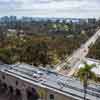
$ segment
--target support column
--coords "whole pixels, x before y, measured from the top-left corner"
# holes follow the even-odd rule
[[[21,91],[22,96],[22,100],[27,100],[27,95],[25,87],[23,87]]]

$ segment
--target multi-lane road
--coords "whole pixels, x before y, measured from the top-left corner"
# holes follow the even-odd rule
[[[57,66],[57,71],[59,71],[64,67],[62,66],[66,66],[66,64],[69,64],[70,67],[72,67],[72,69],[70,73],[70,76],[75,70],[77,66],[78,68],[78,66],[81,62],[82,61],[84,60],[88,53],[89,49],[90,46],[94,44],[95,44],[96,40],[99,38],[100,34],[100,28],[93,36],[88,39],[85,43],[80,46],[80,48],[79,48],[75,51],[73,53],[69,58],[68,56],[68,60],[67,58],[65,62],[63,62]]]
[[[38,87],[42,90],[42,94],[45,94],[46,96],[46,92],[49,93],[49,91],[55,94],[56,92],[55,100],[59,100],[58,99],[58,98],[56,99],[56,96],[61,95],[61,97],[65,96],[66,98],[71,97],[72,99],[70,100],[83,100],[84,98],[84,89],[82,83],[78,79],[70,77],[67,77],[60,74],[52,71],[53,70],[48,70],[44,68],[37,68],[30,65],[24,64],[18,64],[14,65],[1,65],[0,72],[1,73],[3,73],[5,75],[5,79],[8,81],[4,80],[4,81],[6,84],[11,81],[12,84],[15,84],[15,80],[17,79],[19,84],[22,86],[20,87],[18,88],[18,86],[13,88],[17,89],[15,88],[19,89],[21,92],[23,97],[23,89],[21,87],[23,87],[23,84],[27,83],[26,87],[25,85],[24,87],[27,92],[27,88],[32,84],[32,87],[37,90],[39,89],[33,87]],[[100,85],[98,84],[89,84],[87,90],[87,97],[86,95],[87,100],[100,100]],[[17,94],[17,98],[15,94],[16,93],[13,93],[9,92],[9,88],[7,89],[5,89],[6,90],[5,92],[2,92],[1,90],[5,91],[4,88],[2,89],[2,84],[0,86],[0,91],[0,95],[3,94],[1,99],[0,100],[21,100]],[[14,79],[14,80],[9,78],[11,75]],[[5,99],[5,97],[7,98],[9,99]],[[37,92],[40,93],[40,91]],[[49,95],[48,93],[47,97]],[[0,74],[1,75],[2,77],[2,74]],[[34,95],[33,98],[34,100]],[[46,99],[41,99],[44,100]]]

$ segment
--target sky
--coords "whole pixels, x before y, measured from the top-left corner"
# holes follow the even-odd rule
[[[82,17],[80,18],[85,18],[89,17],[92,18],[96,17],[99,18],[100,16],[100,0],[0,0],[0,16],[12,16],[10,15],[19,16],[28,16],[32,17],[30,16],[38,17],[36,16],[41,17],[62,17],[66,18],[66,17],[70,18],[68,17],[74,18],[78,17],[78,18]]]

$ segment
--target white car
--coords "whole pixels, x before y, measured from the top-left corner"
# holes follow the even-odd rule
[[[39,75],[43,75],[43,72],[39,71],[37,71],[38,76]]]
[[[40,75],[35,73],[33,73],[33,78],[40,78]]]

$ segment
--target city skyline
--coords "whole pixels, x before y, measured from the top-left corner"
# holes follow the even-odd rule
[[[87,18],[87,16],[91,18],[95,18],[93,17],[99,18],[100,16],[100,6],[99,8],[100,1],[98,0],[0,0],[0,16],[7,16],[5,15],[10,16],[12,15],[17,16],[24,16],[41,17],[62,17],[67,18],[65,17],[78,18]]]

